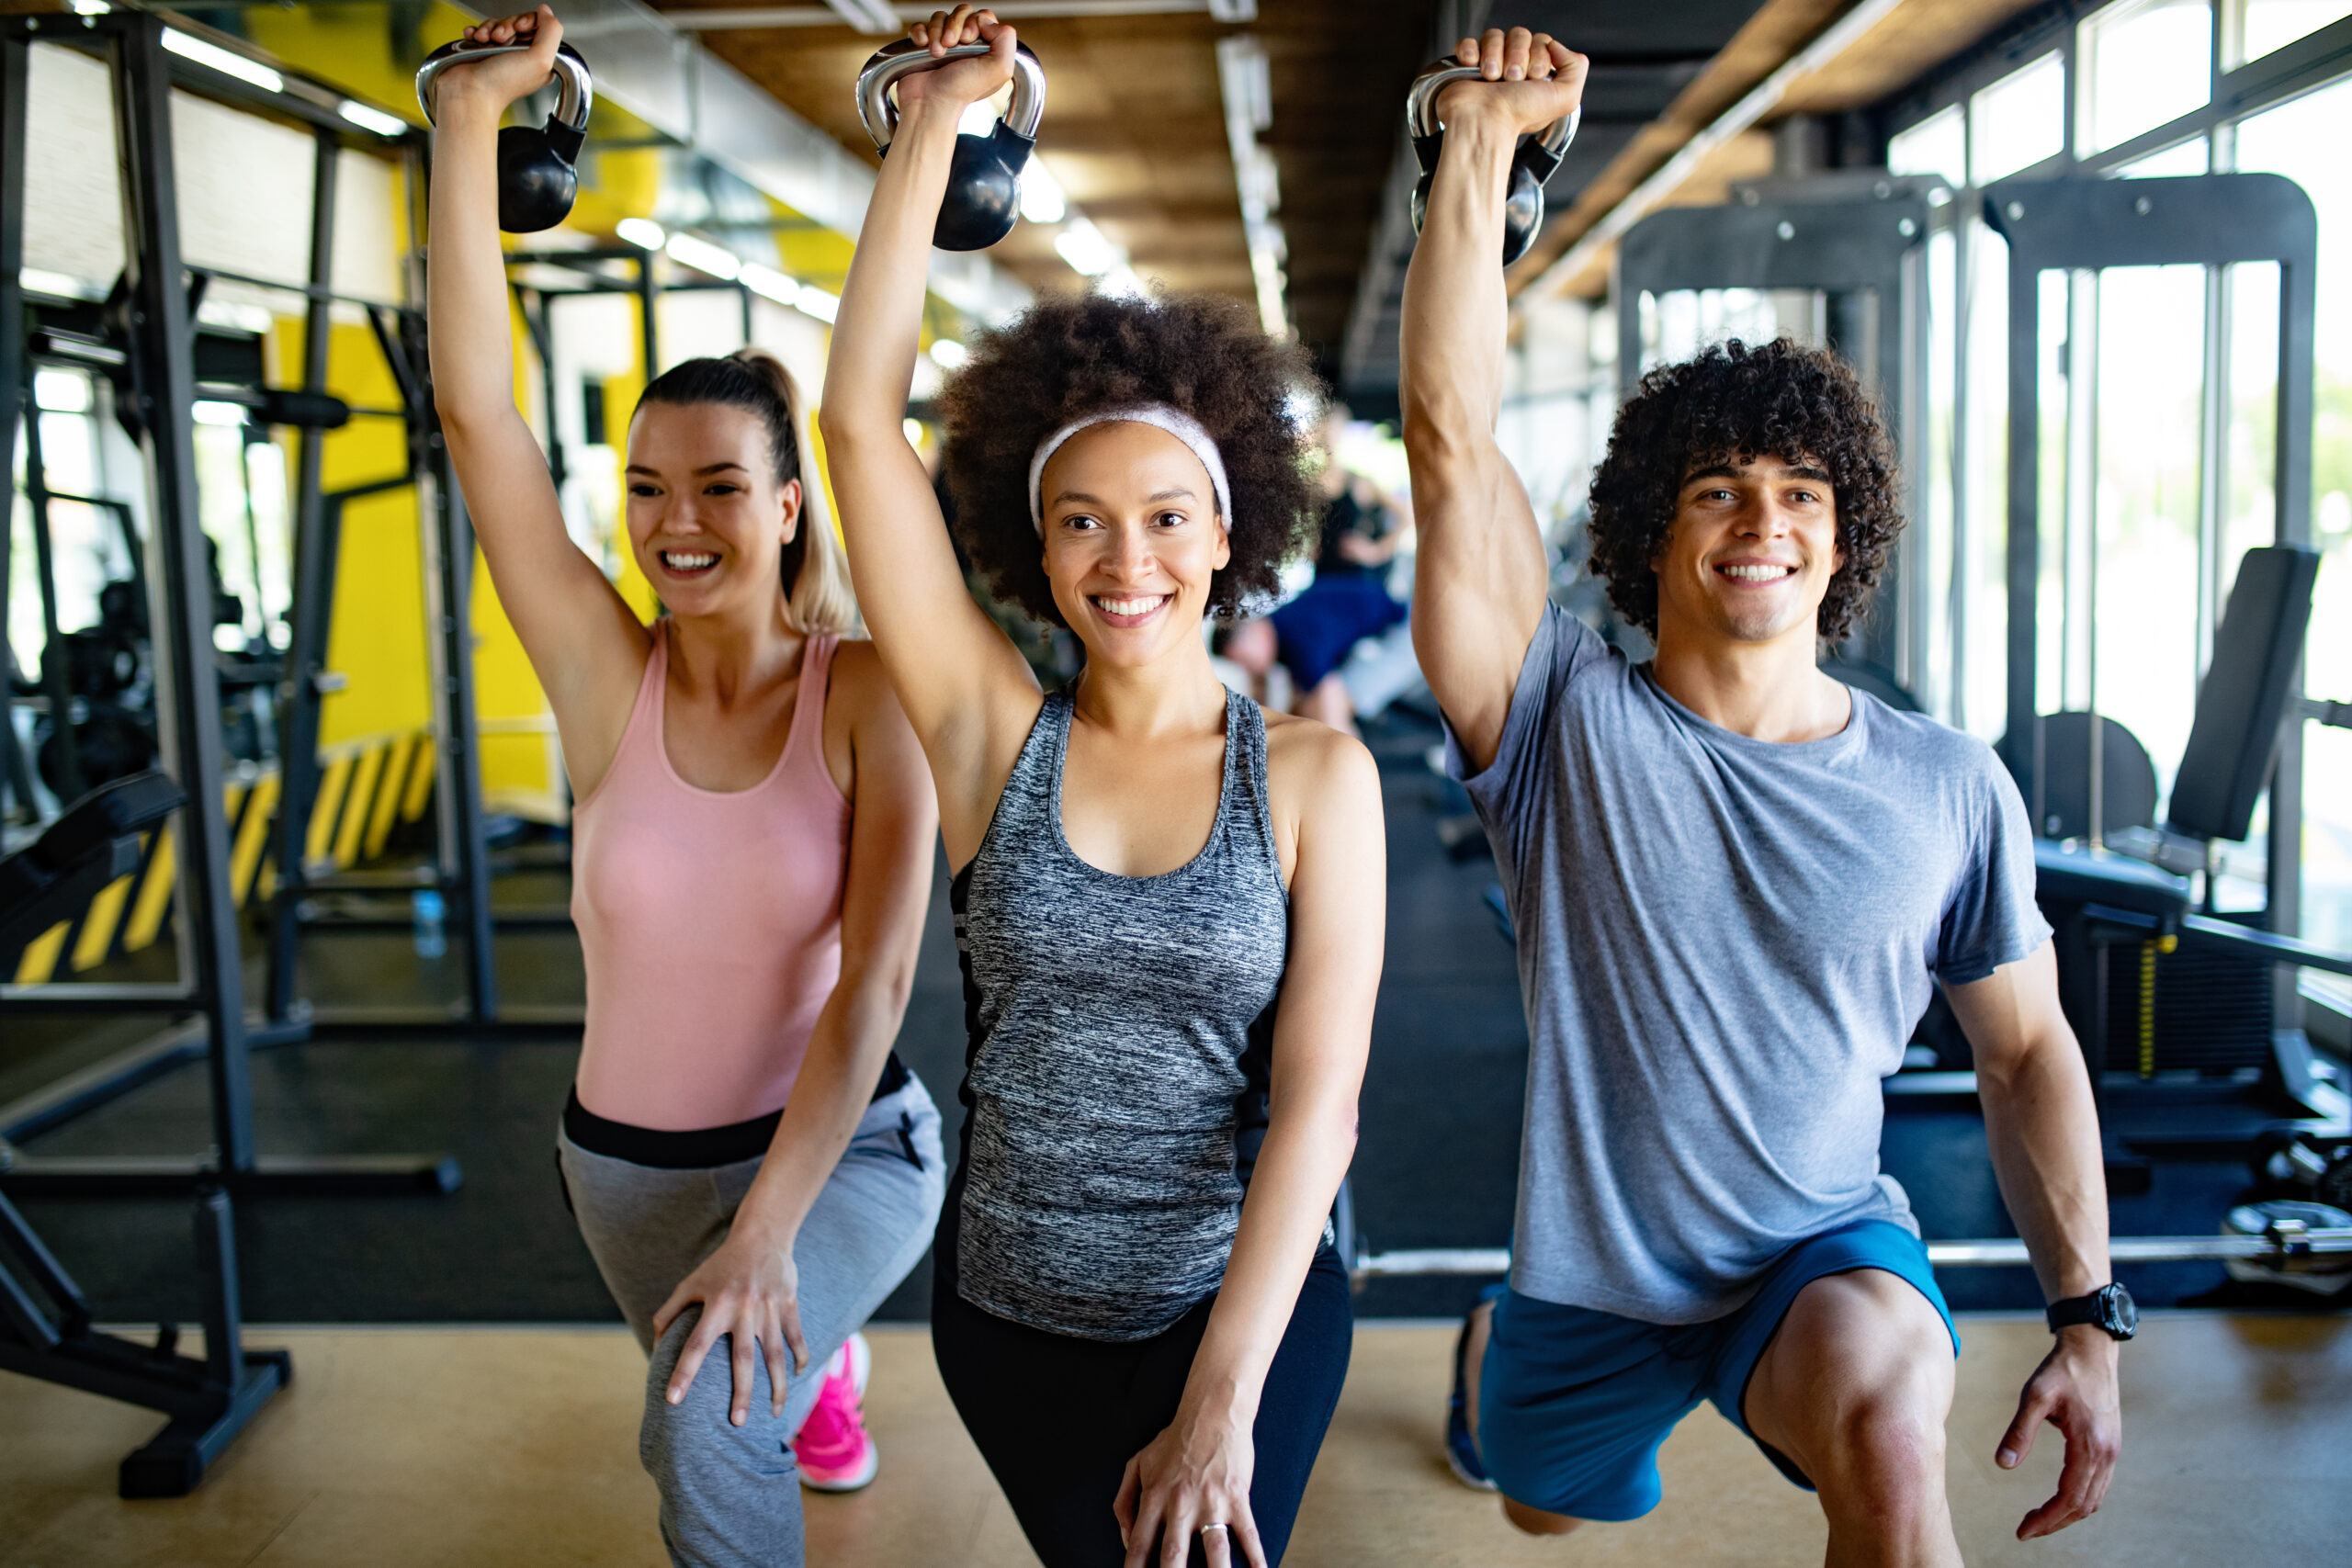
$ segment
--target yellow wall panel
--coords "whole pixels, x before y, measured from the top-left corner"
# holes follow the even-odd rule
[[[17,984],[28,985],[46,982],[51,976],[70,929],[71,921],[61,921],[28,945],[21,957],[14,980]]]
[[[344,812],[335,834],[333,853],[336,865],[346,868],[355,863],[366,821],[372,809],[374,795],[389,749],[389,743],[372,744],[357,758],[356,772],[348,789],[349,808]]]
[[[382,852],[394,823],[419,738],[416,734],[401,736],[393,742],[387,766],[387,776],[378,790],[368,823],[362,851],[365,859],[373,860]]]
[[[76,939],[71,963],[74,971],[88,970],[105,960],[112,947],[113,937],[134,878],[129,874],[115,880],[96,896],[84,918],[82,929]]]
[[[280,794],[280,774],[272,772],[262,774],[255,784],[253,797],[243,818],[239,821],[231,863],[232,895],[242,907],[251,894],[256,871],[273,835],[275,811]]]
[[[121,942],[125,952],[141,950],[154,941],[172,901],[175,886],[176,868],[175,833],[168,822],[161,829]]]
[[[420,739],[400,806],[400,819],[404,822],[415,821],[423,816],[431,800],[437,772],[436,744],[429,735]]]
[[[316,863],[326,859],[333,842],[333,834],[343,795],[351,779],[354,759],[347,753],[328,761],[321,779],[308,826],[304,852],[305,863]]]

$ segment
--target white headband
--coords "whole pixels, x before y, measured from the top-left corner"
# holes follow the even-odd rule
[[[1034,526],[1043,536],[1041,491],[1043,471],[1051,456],[1079,432],[1093,425],[1108,423],[1142,423],[1163,430],[1185,445],[1200,461],[1211,479],[1219,515],[1230,525],[1231,510],[1228,479],[1216,446],[1205,429],[1194,419],[1177,409],[1162,403],[1146,403],[1089,414],[1057,430],[1039,445],[1028,469],[1028,501]]]

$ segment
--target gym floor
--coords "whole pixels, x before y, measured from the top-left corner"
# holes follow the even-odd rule
[[[447,1198],[245,1200],[237,1206],[247,1318],[253,1343],[293,1348],[298,1377],[191,1499],[128,1505],[114,1498],[114,1464],[157,1425],[150,1414],[21,1379],[0,1378],[0,1565],[658,1562],[651,1489],[635,1463],[639,1361],[565,1211],[552,1173],[551,1132],[574,1064],[573,1036],[325,1042],[254,1054],[254,1113],[266,1153],[448,1151],[463,1162],[464,1187]],[[2046,1334],[2019,1311],[2040,1303],[2026,1269],[1948,1269],[1945,1285],[1967,1337],[1949,1473],[1972,1562],[2212,1563],[2263,1552],[2331,1560],[2352,1528],[2352,1325],[2301,1294],[2228,1282],[2216,1264],[2126,1269],[2143,1303],[2236,1309],[2161,1313],[2126,1359],[2129,1456],[2109,1508],[2089,1526],[2028,1551],[2008,1540],[2016,1518],[2049,1490],[2056,1447],[2038,1450],[2025,1480],[1994,1471],[1988,1454]],[[1481,897],[1494,868],[1442,851],[1435,826],[1463,802],[1423,761],[1435,728],[1400,714],[1370,735],[1386,781],[1391,864],[1388,952],[1354,1174],[1362,1225],[1377,1247],[1503,1244],[1510,1220],[1526,1041],[1510,951]],[[1696,1415],[1667,1447],[1668,1503],[1645,1522],[1589,1531],[1572,1549],[1521,1540],[1445,1472],[1434,1440],[1451,1328],[1479,1280],[1375,1280],[1358,1298],[1362,1325],[1348,1389],[1303,1517],[1291,1564],[1818,1561],[1820,1515],[1712,1411]],[[882,1310],[868,1416],[886,1457],[882,1481],[862,1497],[811,1501],[812,1560],[898,1567],[1033,1562],[941,1392],[926,1342],[927,1260]],[[184,1201],[24,1200],[25,1212],[85,1287],[101,1320],[131,1325],[194,1316],[192,1245]],[[1974,1111],[1964,1100],[1893,1100],[1884,1152],[1931,1236],[2008,1235]],[[195,1151],[210,1141],[204,1074],[185,1066],[26,1145],[51,1155]],[[406,932],[314,934],[306,949],[306,993],[324,1002],[453,1000],[462,983],[458,957],[419,961]],[[944,872],[899,1049],[955,1118],[964,1037]],[[2163,1163],[2149,1194],[2114,1201],[2119,1233],[2211,1233],[2249,1180],[2244,1163]],[[15,1032],[0,1057],[0,1100],[16,1096],[138,1038],[120,1025]],[[501,985],[512,1003],[578,1003],[578,943],[568,931],[514,931],[499,938]],[[569,896],[560,870],[502,876],[501,905],[545,907]]]
[[[445,1328],[263,1330],[253,1342],[291,1348],[299,1373],[192,1498],[125,1504],[111,1495],[115,1462],[156,1425],[146,1413],[18,1378],[0,1381],[0,1568],[411,1568],[660,1563],[654,1490],[634,1460],[641,1358],[622,1330]],[[2102,1513],[2050,1540],[2019,1546],[2014,1523],[2054,1486],[2059,1448],[2050,1434],[2017,1474],[1997,1471],[1990,1455],[2047,1336],[2039,1322],[2012,1315],[1968,1317],[1947,1470],[1960,1540],[1972,1563],[2191,1565],[2339,1561],[2352,1527],[2352,1455],[2341,1414],[2352,1402],[2352,1325],[2345,1317],[2154,1314],[2122,1362],[2128,1422],[2122,1467]],[[1826,1535],[1818,1510],[1710,1407],[1689,1418],[1664,1447],[1665,1503],[1644,1521],[1589,1528],[1569,1543],[1532,1540],[1510,1530],[1491,1499],[1461,1487],[1443,1468],[1435,1439],[1451,1325],[1369,1323],[1359,1329],[1350,1380],[1306,1499],[1288,1568],[1544,1564],[1795,1564],[1819,1562]],[[1013,1568],[1036,1562],[949,1405],[921,1328],[877,1328],[867,1419],[884,1459],[878,1481],[863,1495],[808,1499],[811,1562],[902,1568]]]

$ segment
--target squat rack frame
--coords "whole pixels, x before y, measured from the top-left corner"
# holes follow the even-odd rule
[[[173,1413],[162,1435],[124,1460],[119,1484],[126,1496],[184,1495],[291,1373],[285,1353],[244,1351],[228,1172],[253,1160],[238,936],[225,822],[218,806],[225,780],[219,706],[209,688],[213,654],[210,632],[209,568],[197,498],[191,428],[183,414],[195,399],[192,309],[183,280],[171,144],[171,70],[159,18],[130,12],[98,17],[15,17],[0,27],[0,459],[9,458],[25,386],[20,269],[30,45],[77,22],[83,38],[102,41],[111,73],[123,186],[126,259],[121,314],[152,507],[146,547],[157,660],[159,735],[166,766],[188,798],[177,832],[182,973],[212,1048],[207,1053],[216,1159],[184,1165],[173,1186],[193,1193],[207,1345],[202,1362],[174,1353],[168,1328],[150,1357],[69,1358],[33,1348],[48,1321],[35,1315],[25,1346],[0,1342],[0,1366]],[[11,1207],[17,1260],[44,1284],[65,1278]],[[88,1325],[66,1324],[77,1339]]]

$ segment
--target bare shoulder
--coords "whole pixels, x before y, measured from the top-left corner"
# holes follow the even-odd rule
[[[1270,790],[1279,807],[1289,806],[1302,814],[1345,803],[1379,799],[1378,766],[1363,743],[1313,719],[1268,710],[1265,714]]]
[[[903,723],[901,707],[880,656],[870,640],[844,637],[837,645],[831,665],[827,701],[855,717],[886,716]]]

